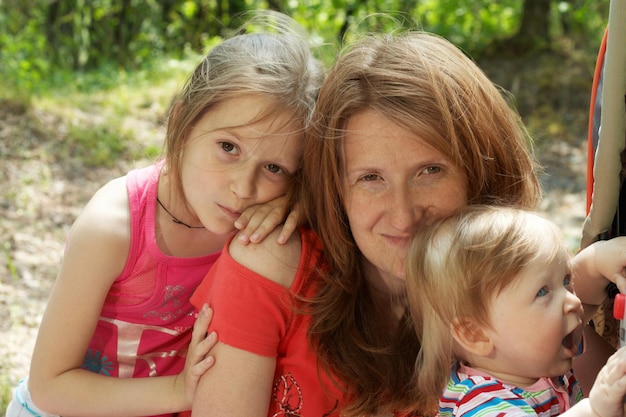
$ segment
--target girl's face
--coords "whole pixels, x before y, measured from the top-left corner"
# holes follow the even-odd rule
[[[577,355],[582,332],[583,312],[581,301],[573,292],[569,265],[565,255],[561,255],[550,261],[548,252],[554,243],[553,239],[546,238],[543,242],[544,248],[537,259],[533,260],[508,287],[495,296],[490,311],[490,321],[492,328],[487,331],[493,343],[493,349],[487,371],[505,381],[522,387],[531,385],[541,377],[553,377],[563,375],[571,369],[573,358]]]
[[[389,293],[402,294],[404,290],[404,266],[409,242],[414,233],[419,233],[420,227],[452,213],[467,203],[467,180],[463,171],[440,153],[428,145],[418,137],[375,111],[368,109],[353,116],[348,120],[343,149],[345,208],[353,236],[367,263],[368,276],[371,284]]]
[[[269,97],[261,95],[247,95],[223,101],[206,112],[193,129],[183,151],[181,166],[183,189],[194,219],[203,224],[210,232],[221,235],[235,231],[233,224],[243,210],[253,205],[267,202],[284,194],[288,189],[291,178],[296,171],[303,152],[302,129],[295,123],[289,121],[293,115],[287,112],[256,120],[257,116],[272,104]]]

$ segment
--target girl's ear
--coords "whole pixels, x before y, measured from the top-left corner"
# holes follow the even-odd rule
[[[488,331],[486,331],[485,326],[479,324],[472,320],[467,319],[463,320],[455,318],[450,325],[450,331],[455,341],[466,351],[474,355],[485,357],[490,355],[493,351],[493,344]]]

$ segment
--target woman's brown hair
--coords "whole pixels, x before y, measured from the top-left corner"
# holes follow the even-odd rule
[[[366,284],[362,256],[352,236],[343,203],[342,140],[349,117],[370,108],[410,131],[462,168],[468,179],[468,202],[473,203],[494,204],[528,208],[535,207],[541,195],[530,140],[516,112],[511,109],[500,90],[486,77],[476,64],[449,42],[435,35],[419,32],[409,32],[394,35],[370,35],[357,42],[338,58],[322,86],[310,129],[307,134],[300,192],[308,220],[321,239],[329,268],[323,276],[320,291],[312,303],[312,324],[308,334],[324,367],[332,372],[346,389],[350,403],[345,415],[372,415],[377,413],[419,408],[421,403],[411,386],[413,368],[420,346],[407,314],[398,325],[387,307],[375,304]]]

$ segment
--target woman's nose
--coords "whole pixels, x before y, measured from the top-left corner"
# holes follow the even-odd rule
[[[392,220],[392,224],[399,230],[412,231],[423,216],[423,207],[419,204],[419,200],[407,190],[400,190],[394,194],[394,197],[389,208],[389,214]]]

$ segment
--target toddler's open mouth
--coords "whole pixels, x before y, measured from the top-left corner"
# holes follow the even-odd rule
[[[564,337],[562,341],[562,345],[566,350],[570,352],[575,356],[576,356],[582,353],[582,349],[583,345],[582,340],[582,327],[583,326],[579,325],[570,333]]]

